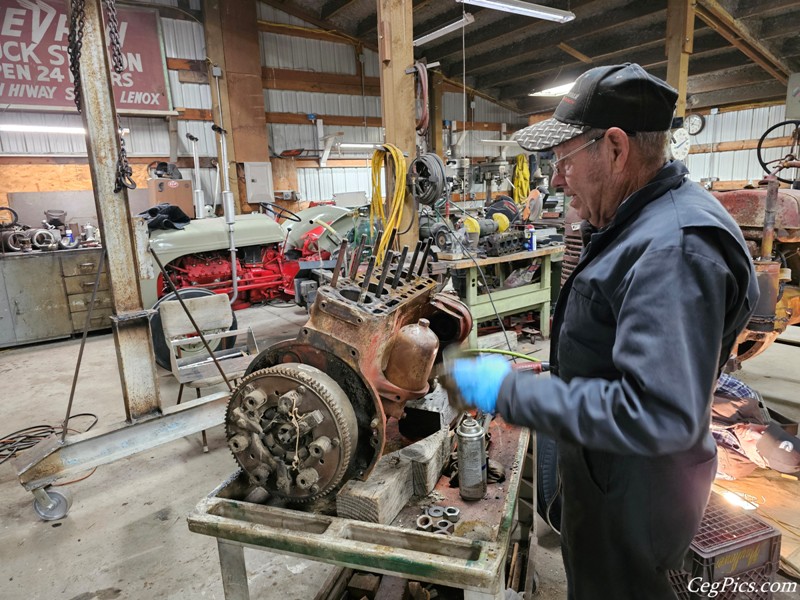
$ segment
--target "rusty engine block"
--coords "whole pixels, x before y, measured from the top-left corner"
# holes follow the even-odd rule
[[[398,258],[389,250],[381,267],[376,268],[374,256],[363,273],[358,268],[364,240],[346,266],[347,242],[343,242],[330,283],[319,288],[308,319],[296,338],[275,344],[257,356],[231,398],[227,411],[226,430],[230,449],[254,486],[263,487],[272,495],[293,502],[309,502],[325,497],[351,478],[366,479],[382,453],[386,437],[387,418],[403,419],[405,402],[427,394],[432,368],[446,346],[463,342],[473,326],[469,309],[453,296],[436,292],[437,282],[424,275],[430,246],[418,243],[410,262],[406,265],[407,247]]]

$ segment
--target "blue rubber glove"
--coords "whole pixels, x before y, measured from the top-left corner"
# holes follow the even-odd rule
[[[452,379],[463,399],[466,403],[488,413],[494,413],[498,394],[503,381],[506,376],[511,370],[511,366],[505,358],[497,355],[491,355],[475,358],[454,359],[451,373]]]

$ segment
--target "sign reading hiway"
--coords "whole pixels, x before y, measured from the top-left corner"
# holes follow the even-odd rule
[[[75,109],[73,84],[69,67],[68,45],[69,23],[65,0],[0,0],[0,109],[10,106],[23,109]],[[121,112],[140,111],[154,111],[161,112],[170,110],[164,66],[159,36],[158,15],[154,10],[119,7],[117,13],[124,70],[120,73],[111,73],[116,109]]]

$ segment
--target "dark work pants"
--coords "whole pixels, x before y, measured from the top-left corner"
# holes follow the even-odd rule
[[[652,458],[617,455],[589,450],[566,443],[559,443],[559,463],[563,493],[562,524],[562,550],[567,575],[569,600],[672,600],[676,598],[668,580],[667,571],[681,568],[685,554],[702,518],[716,469],[716,455],[706,450],[675,456]]]

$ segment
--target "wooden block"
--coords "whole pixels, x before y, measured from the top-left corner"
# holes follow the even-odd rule
[[[375,596],[374,600],[408,600],[409,598],[407,590],[408,582],[406,579],[394,576],[384,575],[381,579],[380,585]]]
[[[371,600],[375,598],[380,582],[380,576],[369,573],[355,572],[348,583],[347,589],[351,596],[357,598],[365,597]]]
[[[400,450],[401,455],[411,461],[413,490],[415,496],[426,496],[433,490],[441,475],[443,464],[444,453],[442,449],[448,442],[448,429],[444,429]]]
[[[413,495],[411,460],[400,456],[400,450],[386,455],[381,458],[367,481],[352,480],[345,484],[338,493],[336,500],[337,513],[339,517],[389,525]]]
[[[510,345],[510,350],[517,350],[518,346],[518,339],[515,331],[511,331],[503,332],[502,330],[494,333],[478,337],[477,340],[477,347],[483,349],[499,349],[508,350]]]

